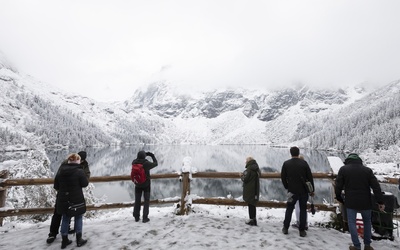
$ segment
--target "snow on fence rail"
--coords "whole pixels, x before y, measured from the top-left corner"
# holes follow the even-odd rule
[[[190,178],[228,178],[235,179],[240,178],[241,172],[198,172],[196,173],[174,173],[152,174],[151,178],[154,180],[158,179],[179,178],[182,183],[182,192],[180,197],[150,201],[151,204],[163,204],[180,202],[180,212],[177,214],[186,214],[190,211],[190,207],[186,205],[186,201],[190,204],[210,204],[217,205],[240,206],[247,206],[246,202],[225,198],[208,198],[190,197]],[[8,172],[3,170],[0,174],[0,227],[2,224],[3,218],[9,216],[15,216],[37,214],[46,214],[54,212],[54,207],[36,208],[8,209],[4,207],[6,198],[7,187],[12,186],[47,185],[53,184],[54,178],[16,179],[8,179]],[[135,202],[128,202],[124,203],[87,204],[87,211],[93,210],[110,209],[129,207],[133,206]],[[90,182],[102,182],[125,181],[131,181],[130,175],[121,175],[117,176],[96,176],[90,177]],[[286,201],[260,201],[256,206],[261,207],[282,208],[286,207]],[[318,179],[333,179],[337,176],[333,173],[313,173],[313,177]],[[322,204],[315,204],[319,210],[335,212],[337,206]],[[280,178],[280,173],[275,172],[271,173],[261,173],[261,179]],[[397,184],[398,179],[392,178],[386,178],[384,183],[393,184]]]

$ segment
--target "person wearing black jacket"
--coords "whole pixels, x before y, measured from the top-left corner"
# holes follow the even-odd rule
[[[62,241],[61,248],[64,249],[68,245],[72,243],[72,241],[68,239],[68,231],[71,218],[68,214],[68,207],[72,204],[84,204],[84,211],[80,214],[75,215],[75,226],[77,247],[79,247],[85,244],[87,240],[82,239],[82,234],[83,214],[86,210],[85,200],[82,189],[83,187],[87,187],[89,183],[87,178],[80,164],[81,157],[76,153],[68,155],[68,163],[61,165],[54,181],[54,187],[57,191],[56,205],[57,213],[62,215],[61,233],[62,237]]]
[[[55,239],[59,231],[59,230],[61,223],[62,218],[62,214],[58,214],[57,211],[56,206],[57,208],[57,204],[56,202],[54,212],[51,220],[50,229],[47,240],[45,241],[49,244],[51,244]],[[89,164],[86,159],[88,154],[84,151],[80,151],[78,154],[81,158],[80,166],[84,171],[87,178],[89,180],[91,174],[89,166]],[[59,168],[60,171],[61,167],[61,166],[68,163],[68,159],[65,159],[61,164]],[[75,230],[69,230],[69,233],[75,233]]]
[[[281,180],[285,189],[287,190],[288,194],[288,200],[286,206],[285,217],[282,232],[287,235],[290,224],[292,215],[296,202],[299,201],[300,213],[299,235],[303,237],[307,236],[306,235],[305,227],[306,229],[307,208],[307,203],[309,195],[314,196],[314,192],[308,193],[305,182],[308,181],[312,184],[313,190],[315,190],[314,185],[313,178],[310,167],[307,162],[299,158],[300,152],[299,147],[290,147],[290,153],[292,158],[284,162],[282,167],[281,174]]]
[[[371,223],[372,203],[371,188],[378,204],[379,210],[384,211],[385,207],[383,200],[383,195],[378,181],[371,169],[363,165],[362,159],[357,154],[353,153],[348,155],[344,162],[345,165],[340,168],[335,182],[335,188],[336,200],[345,205],[347,214],[348,225],[353,245],[348,248],[351,250],[361,249],[361,244],[358,237],[356,222],[357,213],[361,213],[363,221],[364,233],[364,250],[374,250],[371,246],[371,232],[372,228]],[[344,190],[344,199],[342,196],[342,190]]]
[[[145,172],[146,178],[146,182],[139,184],[135,184],[135,200],[133,214],[136,222],[140,221],[141,199],[143,193],[144,200],[143,213],[143,217],[142,222],[145,223],[149,222],[150,220],[148,217],[149,211],[150,197],[151,185],[150,174],[150,170],[157,166],[158,164],[157,160],[153,153],[142,151],[137,152],[137,158],[133,160],[132,164],[142,164]],[[152,163],[146,159],[146,155],[152,158]]]
[[[250,220],[245,223],[252,226],[257,226],[256,213],[256,205],[259,200],[260,188],[260,183],[259,179],[261,174],[259,167],[256,161],[251,157],[247,157],[246,160],[246,167],[245,165],[246,170],[242,173],[241,179],[243,182],[243,200],[248,203],[248,208],[249,216]]]

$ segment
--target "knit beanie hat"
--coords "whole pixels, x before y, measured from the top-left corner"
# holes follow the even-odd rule
[[[81,161],[85,160],[87,156],[87,153],[85,151],[81,151],[77,154],[81,157]]]
[[[355,161],[362,162],[362,159],[357,155],[359,154],[352,153],[348,155],[344,162],[346,164],[350,162],[351,161]]]

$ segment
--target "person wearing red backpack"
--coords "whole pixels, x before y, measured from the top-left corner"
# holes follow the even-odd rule
[[[135,200],[133,212],[133,216],[136,222],[140,221],[141,199],[143,194],[144,201],[142,222],[145,223],[149,222],[150,220],[148,217],[149,212],[150,196],[151,187],[150,170],[157,166],[158,164],[157,160],[153,153],[142,151],[137,152],[137,158],[133,160],[132,165],[133,166],[137,164],[141,164],[145,172],[146,180],[142,183],[135,183]],[[152,163],[146,159],[146,155],[152,158]]]

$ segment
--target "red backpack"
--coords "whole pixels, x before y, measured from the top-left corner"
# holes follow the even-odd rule
[[[132,181],[136,184],[141,184],[145,182],[146,180],[146,175],[143,166],[143,164],[137,163],[133,164],[132,163],[131,177]]]

